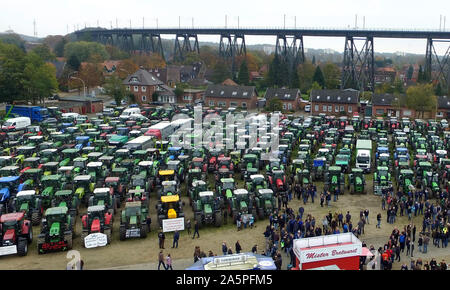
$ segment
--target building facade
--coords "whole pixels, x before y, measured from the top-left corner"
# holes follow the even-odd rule
[[[301,93],[299,89],[294,89],[274,88],[268,88],[265,93],[265,98],[267,103],[272,99],[276,98],[280,100],[282,102],[283,110],[293,111],[297,111],[298,110],[300,105]]]
[[[254,86],[239,86],[217,85],[209,85],[206,90],[204,94],[204,102],[205,106],[213,107],[217,106],[226,108],[231,107],[239,107],[245,109],[256,109],[257,105],[257,94],[256,90]]]
[[[355,113],[359,113],[359,92],[355,90],[349,89],[344,90],[312,90],[310,95],[311,107],[311,113],[314,115],[318,115],[322,113],[329,115],[341,116],[344,115],[351,116]]]

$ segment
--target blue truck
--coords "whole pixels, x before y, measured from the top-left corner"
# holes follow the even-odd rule
[[[29,117],[31,120],[31,122],[40,122],[44,120],[49,117],[47,108],[42,107],[38,106],[15,105],[14,105],[7,105],[6,107],[6,111],[9,115],[10,113],[20,115],[18,116]]]

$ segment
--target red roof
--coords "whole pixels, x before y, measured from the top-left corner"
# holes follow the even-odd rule
[[[0,223],[3,223],[9,221],[18,221],[24,218],[24,212],[17,212],[15,213],[11,213],[2,215],[0,218]]]

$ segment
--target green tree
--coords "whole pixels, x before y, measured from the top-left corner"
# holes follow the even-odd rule
[[[321,69],[320,70],[320,66],[317,66],[312,80],[314,81],[312,82],[317,82],[322,88],[325,87],[325,81],[324,76]]]
[[[68,41],[67,40],[64,36],[60,41],[57,42],[54,48],[54,52],[57,57],[63,57],[64,55],[64,48]]]
[[[298,71],[300,83],[300,87],[301,91],[305,93],[310,89],[313,82],[312,80],[314,75],[315,67],[311,62],[306,62],[298,66]]]
[[[289,87],[292,88],[300,88],[300,81],[298,71],[296,66],[294,65],[292,69],[290,80],[290,83]]]
[[[6,44],[11,44],[16,46],[22,50],[24,53],[26,50],[25,45],[25,41],[17,34],[2,34],[4,35],[0,35],[0,41]]]
[[[404,89],[402,81],[398,78],[396,78],[393,83],[393,87],[394,87],[393,89],[395,93],[404,93]]]
[[[246,60],[244,60],[241,64],[238,74],[238,83],[242,85],[248,85],[249,83],[249,72]]]
[[[77,56],[78,60],[82,62],[88,61],[93,55],[98,55],[103,60],[109,59],[109,56],[106,50],[104,45],[94,42],[79,41],[77,42],[71,42],[66,44],[64,48],[64,55],[66,59],[70,59],[73,55]]]
[[[414,69],[412,65],[410,65],[407,72],[407,79],[410,80],[411,80],[413,75]]]
[[[114,74],[108,78],[105,83],[103,87],[104,87],[106,94],[114,98],[116,104],[120,104],[122,100],[126,95],[126,91],[121,79],[120,78],[117,74]]]
[[[441,86],[439,82],[438,82],[435,88],[435,95],[438,96],[443,96],[444,94]]]
[[[424,72],[421,64],[419,67],[417,82],[419,83],[423,83],[425,79]]]
[[[152,96],[152,100],[153,102],[157,102],[158,100],[158,94],[155,90],[155,92],[153,92]]]
[[[437,101],[432,84],[417,84],[419,85],[409,87],[406,92],[406,104],[408,108],[413,109],[418,112],[418,116],[415,117],[419,118],[422,114],[422,119],[425,111],[435,111],[436,109]]]
[[[42,58],[42,60],[46,61],[50,61],[55,60],[56,57],[51,51],[47,44],[43,44],[35,47],[32,51]]]
[[[327,63],[323,68],[323,74],[325,82],[325,86],[323,86],[327,89],[337,89],[340,83],[340,75],[341,73],[339,67],[335,64],[331,63]]]
[[[77,71],[80,69],[81,63],[79,59],[76,55],[72,55],[68,58],[67,63],[68,65],[72,70]]]
[[[322,87],[321,87],[319,83],[315,82],[313,82],[310,89],[308,90],[307,95],[310,96],[312,90],[320,90],[324,88]]]
[[[268,82],[267,82],[269,87],[272,86],[279,86],[281,82],[280,76],[281,74],[281,62],[278,56],[279,55],[275,55],[272,61],[269,66],[268,77]]]
[[[25,54],[18,46],[11,44],[7,44],[0,41],[0,100],[8,103],[12,103],[13,101],[21,99],[23,96],[23,76],[25,64]]]
[[[316,65],[316,60],[315,55],[313,55],[312,60],[312,65]]]
[[[39,55],[34,52],[29,52],[25,59],[26,64],[24,69],[23,82],[24,89],[23,93],[26,99],[30,101],[35,105],[38,101],[42,102],[44,98],[48,97],[54,93],[57,89],[58,85],[55,74],[55,68],[50,64],[45,63]]]
[[[279,111],[283,110],[282,109],[282,103],[280,99],[276,98],[271,98],[267,103],[265,109],[270,112]]]
[[[370,91],[364,91],[361,95],[361,99],[363,100],[372,101],[373,93]]]
[[[212,80],[215,83],[220,83],[227,79],[232,77],[230,70],[227,65],[224,61],[220,61],[218,62],[217,62],[213,69]]]
[[[184,89],[178,86],[177,86],[174,91],[174,93],[177,98],[177,100],[183,96],[184,94]]]

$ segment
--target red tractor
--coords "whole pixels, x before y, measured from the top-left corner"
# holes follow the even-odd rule
[[[18,254],[19,256],[23,256],[27,255],[28,249],[28,244],[32,242],[32,226],[31,221],[25,219],[25,212],[17,212],[13,213],[5,214],[0,217],[0,255]]]
[[[268,179],[268,183],[270,187],[276,195],[276,196],[285,194],[287,190],[286,178],[285,174],[283,170],[275,170],[267,177]]]
[[[234,172],[234,165],[232,161],[231,163],[231,157],[227,157],[223,156],[218,158],[218,162],[216,166],[216,171],[218,171],[220,169],[227,169],[231,172]]]
[[[106,241],[108,245],[111,241],[111,233],[113,226],[113,220],[111,212],[108,212],[104,205],[96,205],[94,206],[89,206],[87,210],[87,214],[82,217],[82,231],[81,238],[83,246],[85,246],[85,239],[88,235],[96,233],[102,233],[106,235]]]
[[[207,165],[204,161],[204,158],[200,157],[196,157],[194,158],[193,158],[191,163],[189,167],[189,169],[199,169],[203,172],[201,173],[207,173]]]
[[[219,158],[224,155],[221,151],[221,150],[214,149],[209,151],[208,169],[208,173],[210,173],[216,170],[218,159]]]

